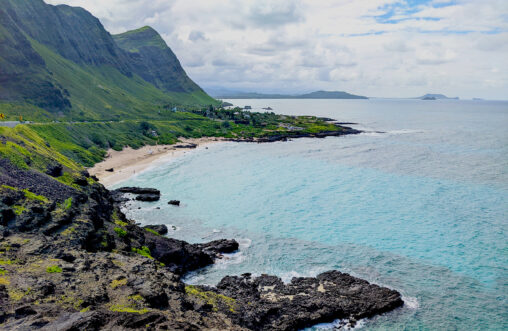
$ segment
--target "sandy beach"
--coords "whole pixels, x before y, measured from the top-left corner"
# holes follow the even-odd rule
[[[181,138],[179,143],[172,145],[167,145],[145,146],[138,149],[133,149],[129,147],[124,148],[122,151],[108,150],[105,160],[88,169],[89,173],[96,176],[104,186],[109,187],[142,172],[151,166],[160,162],[165,162],[172,158],[182,155],[192,150],[191,145],[197,145],[197,148],[210,144],[225,141],[225,138],[207,137],[202,138],[195,138],[189,139]],[[106,171],[112,169],[114,171]]]

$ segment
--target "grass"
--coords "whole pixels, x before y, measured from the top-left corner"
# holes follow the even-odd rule
[[[114,289],[120,286],[125,286],[127,283],[127,279],[125,278],[118,280],[113,280],[110,285],[112,289],[113,288]]]
[[[14,212],[18,217],[20,215],[27,210],[26,209],[24,206],[17,205],[15,205],[11,208],[13,208]]]
[[[237,303],[235,299],[230,297],[225,296],[211,291],[204,291],[196,286],[188,285],[184,287],[186,294],[197,298],[212,306],[213,311],[218,311],[219,307],[219,304],[223,304],[227,307],[229,311],[235,313]]]
[[[127,231],[126,230],[119,227],[115,227],[114,230],[116,234],[120,237],[125,237],[127,235]]]
[[[140,314],[140,315],[145,314],[149,312],[149,309],[146,308],[138,309],[135,308],[130,305],[126,304],[115,304],[117,305],[112,305],[109,310],[115,312],[129,313]]]
[[[41,195],[37,195],[31,192],[26,189],[23,190],[23,191],[25,195],[26,199],[38,201],[44,203],[48,203],[49,201],[47,198]]]
[[[50,266],[46,268],[46,272],[49,273],[60,273],[62,272],[62,268],[58,266],[54,265],[52,266]]]
[[[154,259],[151,255],[150,249],[146,246],[142,246],[142,248],[140,249],[136,248],[132,248],[132,252],[136,253],[142,256],[146,257],[150,259]]]
[[[148,228],[145,228],[146,231],[158,236],[160,236],[160,234],[156,231],[152,229]]]
[[[62,208],[65,210],[69,210],[72,206],[73,199],[74,198],[70,197],[69,198],[65,200],[62,204]]]

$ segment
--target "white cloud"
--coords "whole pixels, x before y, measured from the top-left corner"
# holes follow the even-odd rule
[[[83,7],[99,17],[109,31],[117,33],[149,24],[158,30],[180,59],[190,76],[203,86],[216,86],[253,91],[286,92],[321,89],[340,89],[371,96],[413,96],[432,91],[465,97],[508,98],[508,0],[457,0],[450,6],[448,1],[438,0],[411,8],[402,0],[192,0],[46,0],[52,4],[63,3]]]

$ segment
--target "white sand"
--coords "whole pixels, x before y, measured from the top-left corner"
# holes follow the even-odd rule
[[[88,169],[89,173],[98,177],[100,182],[107,187],[109,187],[117,183],[128,179],[132,176],[138,174],[153,165],[159,162],[167,162],[169,158],[180,156],[192,149],[184,148],[175,148],[176,145],[180,145],[197,144],[199,148],[204,145],[223,141],[226,139],[220,138],[207,138],[189,139],[181,138],[179,143],[175,145],[168,145],[146,146],[136,150],[129,147],[125,148],[121,151],[109,150],[105,160]],[[113,168],[113,173],[105,170]]]

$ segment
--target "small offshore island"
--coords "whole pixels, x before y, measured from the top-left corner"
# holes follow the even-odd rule
[[[222,107],[221,101],[213,99],[188,77],[174,54],[154,28],[145,27],[117,35],[110,35],[98,20],[82,8],[47,5],[43,0],[0,0],[1,47],[0,126],[0,329],[17,330],[118,330],[129,329],[194,330],[204,329],[227,330],[295,330],[344,318],[351,327],[360,319],[391,311],[403,305],[400,293],[336,271],[329,271],[312,278],[294,278],[288,285],[276,276],[247,274],[226,277],[214,287],[185,285],[182,279],[188,272],[209,266],[224,254],[236,251],[239,243],[232,239],[223,239],[207,243],[193,244],[167,237],[165,226],[138,227],[135,220],[127,219],[121,209],[122,204],[131,199],[153,201],[159,198],[159,191],[149,188],[126,188],[111,192],[86,170],[106,159],[108,151],[136,150],[146,146],[172,146],[176,148],[192,148],[191,139],[220,139],[230,141],[265,143],[303,137],[318,138],[360,133],[331,119],[311,116],[285,116],[272,113],[257,113]]]

